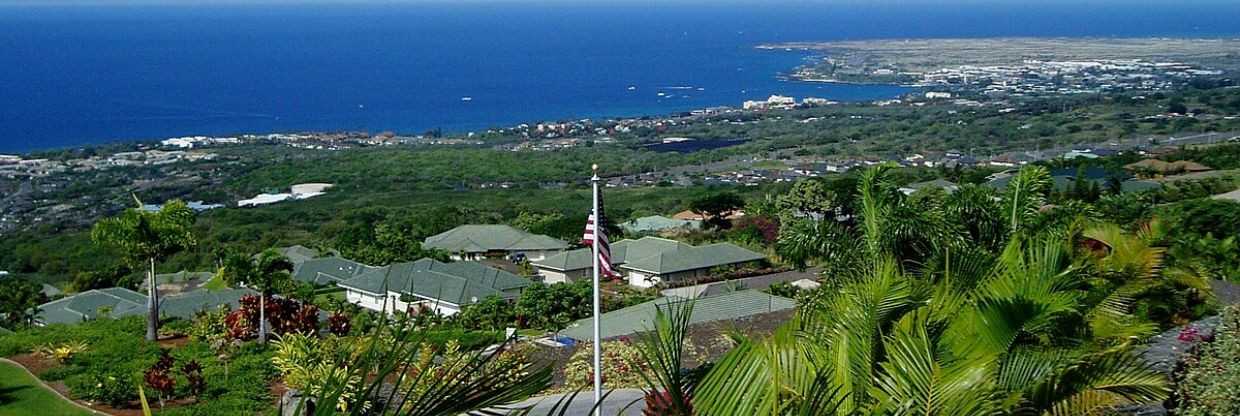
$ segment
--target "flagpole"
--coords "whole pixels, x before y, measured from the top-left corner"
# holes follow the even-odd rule
[[[594,231],[592,235],[592,254],[593,310],[593,348],[594,390],[595,416],[601,416],[602,412],[601,396],[602,392],[601,348],[600,329],[600,288],[599,273],[600,269],[599,258],[599,236],[601,232],[602,223],[599,213],[598,164],[593,164],[592,169],[593,175],[591,179],[593,195],[592,215],[594,223]]]

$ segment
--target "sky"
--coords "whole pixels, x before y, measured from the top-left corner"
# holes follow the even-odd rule
[[[947,5],[1024,4],[1028,5],[1054,3],[1110,5],[1139,7],[1145,5],[1164,5],[1171,4],[1194,5],[1229,4],[1235,0],[0,0],[0,6],[153,6],[257,5],[372,4],[464,3],[512,3],[581,5],[603,3],[645,5],[682,3],[680,4],[767,4],[776,3],[810,5],[815,4],[829,5],[834,4],[870,4],[886,6],[943,4]]]

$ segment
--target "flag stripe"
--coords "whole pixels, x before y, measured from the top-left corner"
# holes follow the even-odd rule
[[[617,277],[615,272],[611,263],[610,249],[610,245],[605,231],[602,227],[598,227],[596,223],[600,223],[603,221],[596,221],[595,215],[592,213],[587,218],[582,243],[588,246],[592,246],[597,239],[599,246],[598,261],[600,273],[609,278]],[[602,200],[600,195],[599,205],[600,218],[605,219],[605,213],[602,208]]]

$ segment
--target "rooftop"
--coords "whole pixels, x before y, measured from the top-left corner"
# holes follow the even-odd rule
[[[147,306],[148,297],[128,289],[115,287],[90,290],[40,305],[37,320],[45,324],[64,323],[75,323],[100,317],[103,309],[107,309],[107,316],[118,317],[145,314]],[[236,307],[241,296],[257,294],[249,289],[229,289],[218,291],[200,291],[179,295],[172,295],[161,298],[160,313],[164,316],[186,318],[192,317],[196,312],[213,308],[226,304],[232,307]]]
[[[532,234],[506,225],[462,225],[446,232],[429,237],[424,242],[424,247],[439,249],[455,253],[463,252],[468,253],[484,253],[490,251],[554,250],[560,250],[569,247],[566,242],[543,235]]]
[[[296,264],[293,274],[294,280],[319,285],[335,284],[358,276],[375,268],[341,257],[332,256],[307,259]]]
[[[472,304],[485,297],[494,295],[507,299],[514,298],[519,295],[521,289],[533,283],[528,280],[508,272],[486,266],[476,262],[459,262],[445,263],[430,259],[423,259],[413,262],[399,263],[384,267],[371,269],[351,279],[338,283],[339,286],[377,295],[393,292],[408,294],[428,299],[435,299],[456,305]]]
[[[694,301],[690,324],[737,319],[754,315],[791,309],[797,307],[794,300],[771,295],[755,290],[742,290],[713,296],[699,298]],[[607,339],[624,336],[628,336],[653,329],[657,309],[662,307],[665,311],[670,307],[686,304],[686,299],[675,297],[665,297],[603,314],[600,318],[600,338]],[[588,340],[592,338],[592,317],[576,321],[560,334],[578,340]]]
[[[628,239],[612,244],[612,262],[623,268],[659,274],[664,274],[760,260],[765,259],[763,255],[729,243],[719,243],[701,246],[694,246],[672,240],[654,237],[645,237],[635,240]],[[587,268],[592,266],[590,249],[579,249],[561,253],[533,263],[535,266],[563,271]]]

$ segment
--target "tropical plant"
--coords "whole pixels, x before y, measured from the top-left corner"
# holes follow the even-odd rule
[[[165,406],[165,402],[174,392],[176,381],[171,372],[175,362],[173,357],[169,354],[167,350],[161,350],[161,354],[159,358],[150,368],[145,371],[143,378],[146,385],[158,392],[158,399],[161,409]]]
[[[1081,227],[1074,220],[1055,227],[1036,226],[1048,184],[1040,168],[1028,168],[1017,174],[1000,204],[1005,220],[982,229],[962,229],[953,219],[973,210],[974,216],[989,217],[996,207],[974,196],[960,199],[946,217],[917,216],[916,203],[891,192],[882,167],[864,172],[859,182],[860,220],[855,232],[863,253],[854,272],[836,274],[836,290],[819,290],[806,300],[797,317],[766,339],[746,340],[722,358],[694,390],[694,410],[708,415],[855,414],[1094,414],[1120,404],[1160,400],[1168,395],[1167,381],[1132,355],[1128,336],[1148,328],[1121,330],[1123,322],[1134,322],[1127,286],[1096,283],[1093,273],[1073,259],[1073,242]],[[1140,255],[1118,254],[1097,260],[1122,269],[1141,265]]]
[[[645,381],[651,377],[649,366],[642,361],[641,353],[637,347],[627,340],[602,341],[600,360],[604,375],[603,384],[606,389],[627,388],[640,388],[646,385]],[[592,362],[593,342],[584,342],[577,345],[574,352],[563,366],[564,387],[568,389],[583,389],[592,387],[594,374]]]
[[[92,240],[99,245],[109,247],[119,251],[124,260],[134,268],[145,268],[147,272],[148,296],[147,339],[153,341],[157,339],[159,322],[159,300],[157,283],[155,279],[156,262],[177,252],[195,245],[196,241],[191,228],[194,221],[194,214],[184,202],[178,200],[166,203],[158,212],[144,211],[142,202],[134,196],[137,207],[128,209],[118,216],[102,220],[96,223],[91,233]]]
[[[1178,386],[1177,392],[1182,404],[1180,413],[1189,416],[1223,415],[1240,414],[1240,401],[1236,401],[1237,389],[1240,384],[1240,307],[1232,306],[1224,310],[1221,323],[1215,330],[1215,339],[1211,342],[1203,345],[1201,349],[1187,359],[1184,372]]]
[[[72,341],[56,345],[50,344],[45,344],[37,349],[36,353],[45,357],[53,359],[62,364],[66,363],[75,356],[88,350],[87,342],[80,341]]]
[[[646,383],[645,396],[645,416],[690,416],[694,414],[692,402],[693,388],[697,381],[683,370],[683,356],[693,309],[693,302],[669,303],[666,308],[657,305],[654,328],[650,328],[637,336],[639,352],[644,366],[650,371],[639,373]]]
[[[253,256],[248,256],[237,253],[233,253],[225,258],[224,265],[218,272],[227,284],[245,286],[256,290],[260,293],[259,297],[258,338],[260,343],[266,343],[268,334],[266,300],[271,293],[288,287],[293,281],[291,275],[294,267],[290,261],[277,251],[273,250],[268,250]]]
[[[510,340],[488,351],[450,352],[442,365],[436,365],[436,353],[447,351],[433,347],[426,342],[423,331],[416,328],[407,316],[391,320],[385,314],[369,335],[350,340],[350,347],[334,357],[336,365],[331,371],[316,372],[309,380],[319,387],[311,400],[315,403],[337,403],[337,406],[319,406],[315,408],[316,414],[352,414],[437,415],[473,412],[517,402],[547,388],[552,380],[550,367],[536,365],[510,355],[516,341]]]
[[[22,328],[30,325],[33,321],[38,312],[38,306],[47,301],[47,297],[42,293],[40,285],[32,281],[19,278],[11,277],[9,278],[0,278],[0,324],[12,328]]]

